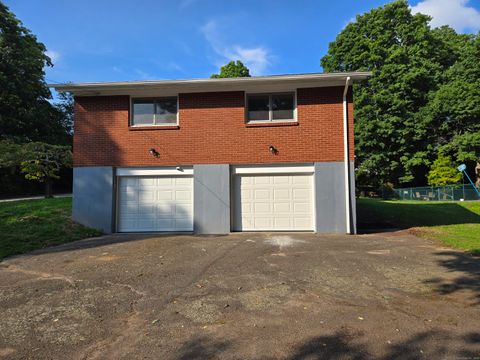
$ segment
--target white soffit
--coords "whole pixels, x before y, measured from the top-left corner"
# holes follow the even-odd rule
[[[262,76],[256,77],[211,79],[173,80],[147,81],[114,82],[94,83],[49,84],[49,86],[61,92],[64,91],[71,92],[78,96],[95,96],[114,95],[147,96],[153,94],[157,96],[172,95],[183,93],[231,91],[262,92],[260,91],[291,90],[299,88],[319,87],[344,86],[346,78],[350,77],[352,81],[359,81],[367,79],[372,74],[369,72],[345,72],[343,73],[319,73],[288,75]]]

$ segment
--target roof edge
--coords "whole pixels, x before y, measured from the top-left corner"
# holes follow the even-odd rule
[[[249,77],[231,78],[208,78],[192,79],[170,80],[156,80],[134,81],[75,83],[48,84],[48,87],[56,89],[58,91],[72,92],[81,91],[89,91],[113,89],[156,88],[175,86],[176,87],[187,87],[191,86],[202,87],[215,87],[215,85],[227,86],[229,85],[256,84],[273,84],[279,82],[287,83],[305,81],[340,81],[349,77],[354,81],[364,80],[371,76],[373,72],[367,71],[356,71],[354,72],[313,73],[278,75]]]

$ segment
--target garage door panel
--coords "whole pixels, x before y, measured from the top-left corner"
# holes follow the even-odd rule
[[[160,177],[156,179],[157,185],[158,186],[165,186],[172,185],[172,183],[173,179],[170,177]]]
[[[138,200],[141,202],[154,202],[156,197],[156,194],[154,190],[152,189],[147,189],[149,190],[140,189],[138,193]]]
[[[313,183],[311,174],[284,174],[256,175],[240,174],[235,177],[234,196],[235,205],[234,224],[234,229],[241,231],[253,231],[257,230],[274,231],[314,230],[313,211]]]
[[[272,211],[271,207],[271,203],[254,203],[254,210],[255,214],[263,213],[270,214]]]
[[[299,203],[297,202],[293,204],[294,211],[295,214],[304,213],[310,214],[312,209],[311,208],[311,204],[309,203]]]
[[[138,178],[137,183],[138,181],[138,185],[140,188],[145,187],[152,187],[156,186],[156,180],[158,179],[150,178]]]
[[[191,200],[192,196],[192,192],[188,190],[176,190],[175,193],[175,200]]]
[[[274,223],[275,229],[291,229],[294,227],[292,218],[288,217],[277,217],[274,219]]]
[[[118,206],[118,230],[126,232],[155,231],[193,231],[193,180],[191,176],[175,177],[157,176],[155,177],[119,177],[119,183]]]
[[[274,192],[274,198],[276,201],[281,200],[290,200],[291,196],[291,191],[288,189],[275,189]]]
[[[149,204],[142,204],[138,206],[138,209],[137,214],[142,217],[147,217],[145,216],[151,217],[155,217],[156,209],[157,207],[155,203],[151,203]]]
[[[120,185],[120,188],[136,188],[137,184],[137,179],[135,178],[124,178]]]
[[[187,178],[182,178],[180,177],[175,179],[175,184],[178,186],[185,186],[189,187],[191,182],[191,178],[185,177]]]
[[[293,189],[293,200],[307,200],[311,198],[311,194],[309,190],[310,189]]]
[[[259,190],[254,190],[254,199],[255,201],[269,199],[270,197],[270,190],[268,189],[257,189]]]
[[[137,201],[138,196],[138,192],[133,190],[128,190],[124,191],[121,191],[121,200],[122,202]]]
[[[192,215],[192,211],[190,205],[191,204],[176,204],[174,210],[175,218],[185,217],[189,217]]]
[[[305,185],[308,187],[310,186],[311,182],[311,176],[293,176],[292,178],[291,176],[292,182],[293,184],[298,185]]]
[[[178,219],[175,219],[175,227],[179,229],[188,229],[190,226],[190,219],[188,218],[182,218]]]
[[[291,205],[288,201],[288,203],[279,203],[275,202],[274,205],[274,212],[277,213],[290,213],[291,211]]]
[[[282,185],[283,184],[289,184],[291,181],[291,177],[289,176],[277,176],[273,177],[273,183],[276,184]]]
[[[300,218],[302,217],[295,217],[293,220],[294,224],[293,225],[294,227],[305,228],[311,228],[313,227],[312,220],[310,217]]]
[[[122,214],[136,214],[138,211],[138,202],[136,201],[126,201],[124,200],[120,202],[120,205],[123,209]]]
[[[253,178],[253,184],[256,185],[263,185],[270,184],[271,178],[270,176],[257,176]]]
[[[273,219],[269,218],[265,218],[257,217],[253,219],[254,227],[257,229],[263,228],[267,230],[272,229],[273,227]]]

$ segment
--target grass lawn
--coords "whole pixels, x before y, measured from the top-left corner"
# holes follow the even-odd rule
[[[480,202],[436,202],[414,201],[387,201],[376,199],[361,198],[357,200],[357,212],[359,228],[390,226],[404,229],[409,228],[417,235],[439,240],[448,246],[480,254]]]
[[[32,250],[60,244],[90,237],[101,235],[100,231],[94,230],[75,223],[71,221],[71,198],[54,198],[52,199],[30,200],[0,203],[0,260],[8,256],[24,253]]]

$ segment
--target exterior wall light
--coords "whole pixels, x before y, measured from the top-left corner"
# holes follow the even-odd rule
[[[278,154],[278,150],[272,145],[269,145],[268,149],[271,154],[276,155]]]
[[[150,148],[149,151],[150,155],[151,155],[156,158],[160,157],[160,153],[154,148]]]

